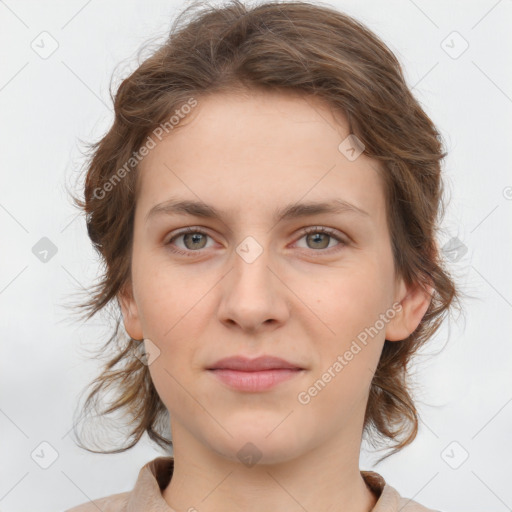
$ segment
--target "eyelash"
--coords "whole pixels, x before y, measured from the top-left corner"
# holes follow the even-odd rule
[[[299,239],[298,240],[302,239],[303,237],[313,233],[323,233],[340,242],[337,246],[321,250],[309,249],[314,252],[329,253],[334,249],[334,251],[341,250],[344,246],[348,245],[348,242],[336,234],[338,232],[329,228],[313,226],[312,227],[304,228]],[[194,251],[190,250],[184,251],[173,246],[172,242],[181,236],[190,233],[206,235],[211,238],[211,236],[207,233],[197,228],[189,227],[180,231],[171,238],[165,245],[169,247],[172,252],[178,254],[188,257],[192,257],[194,253],[199,253],[201,250]]]

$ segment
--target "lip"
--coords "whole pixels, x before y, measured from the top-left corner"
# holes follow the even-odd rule
[[[271,356],[263,356],[253,359],[238,356],[220,359],[207,370],[226,385],[238,391],[259,392],[268,390],[279,384],[304,373],[305,369],[298,365],[277,357]]]
[[[296,369],[276,369],[256,371],[244,371],[225,369],[218,369],[214,370],[207,370],[226,385],[238,391],[255,392],[260,392],[268,390],[283,382],[293,378],[299,375],[303,374],[304,370]]]
[[[247,372],[254,372],[266,370],[279,370],[283,369],[294,370],[300,370],[304,369],[301,366],[278,357],[264,355],[259,357],[252,359],[241,356],[236,356],[224,358],[218,361],[208,368],[210,370],[233,370]]]

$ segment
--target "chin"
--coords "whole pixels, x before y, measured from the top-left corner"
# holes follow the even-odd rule
[[[223,436],[222,440],[215,440],[212,444],[212,449],[229,460],[240,462],[248,467],[257,464],[276,464],[286,462],[295,458],[308,449],[305,439],[298,439],[297,434],[300,429],[295,425],[289,424],[285,426],[286,421],[281,416],[277,421],[274,416],[271,421],[257,421],[258,425],[248,425],[248,423],[236,425],[232,424],[226,427],[233,437]]]

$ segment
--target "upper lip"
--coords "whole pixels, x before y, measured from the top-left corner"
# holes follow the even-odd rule
[[[298,365],[277,357],[271,356],[262,356],[252,359],[241,356],[234,356],[221,359],[208,368],[209,370],[220,369],[229,369],[241,371],[259,371],[273,369],[304,369]]]

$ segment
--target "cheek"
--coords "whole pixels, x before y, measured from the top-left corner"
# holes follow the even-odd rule
[[[147,324],[148,337],[153,340],[160,350],[159,354],[149,366],[150,375],[157,392],[165,406],[173,415],[180,418],[189,416],[198,413],[198,404],[191,398],[195,384],[196,372],[193,365],[196,358],[197,345],[194,340],[200,339],[199,331],[204,329],[194,322],[193,310],[186,315],[185,314],[188,309],[176,304],[172,314],[161,308],[150,308],[145,320]]]
[[[167,345],[174,343],[176,336],[180,337],[180,331],[188,328],[188,335],[192,338],[195,329],[199,329],[203,321],[210,317],[204,310],[205,304],[203,300],[218,278],[210,273],[204,275],[192,274],[179,267],[171,264],[164,251],[160,249],[153,254],[149,252],[133,259],[133,274],[136,285],[137,299],[141,321],[145,336],[159,340],[162,344]]]
[[[324,399],[318,401],[328,406],[334,401],[341,400],[349,402],[360,399],[366,392],[380,357],[385,337],[385,315],[391,305],[392,291],[392,274],[388,272],[386,264],[372,261],[357,268],[352,268],[350,272],[340,273],[338,277],[324,284],[323,289],[328,292],[316,300],[316,314],[329,328],[329,332],[320,323],[318,328],[323,330],[324,334],[315,336],[318,341],[319,364],[312,379],[320,379],[319,385],[330,389],[324,395]]]
[[[324,293],[315,297],[316,311],[319,318],[329,326],[331,332],[326,337],[344,342],[357,336],[362,330],[375,324],[381,314],[384,314],[391,305],[392,293],[392,282],[391,275],[384,266],[378,263],[371,263],[357,268],[353,267],[348,271],[344,271],[320,284]]]
[[[139,269],[138,278],[138,299],[140,319],[145,337],[150,339],[158,348],[159,355],[149,367],[151,378],[160,397],[167,408],[176,415],[197,413],[197,405],[186,391],[194,388],[195,369],[193,365],[196,360],[198,345],[195,340],[201,340],[207,330],[207,323],[211,317],[212,312],[207,309],[209,303],[204,298],[211,286],[208,281],[181,276],[178,270],[164,263],[162,266],[148,265]]]
[[[372,378],[382,350],[383,340],[376,337],[363,343],[355,337],[346,336],[342,325],[338,324],[340,333],[334,343],[330,340],[324,339],[321,345],[317,349],[321,355],[319,362],[299,390],[295,398],[297,402],[296,407],[301,414],[301,425],[309,425],[309,431],[319,429],[325,433],[336,431],[345,428],[354,428],[355,418],[363,419]],[[329,417],[329,421],[324,420]]]

